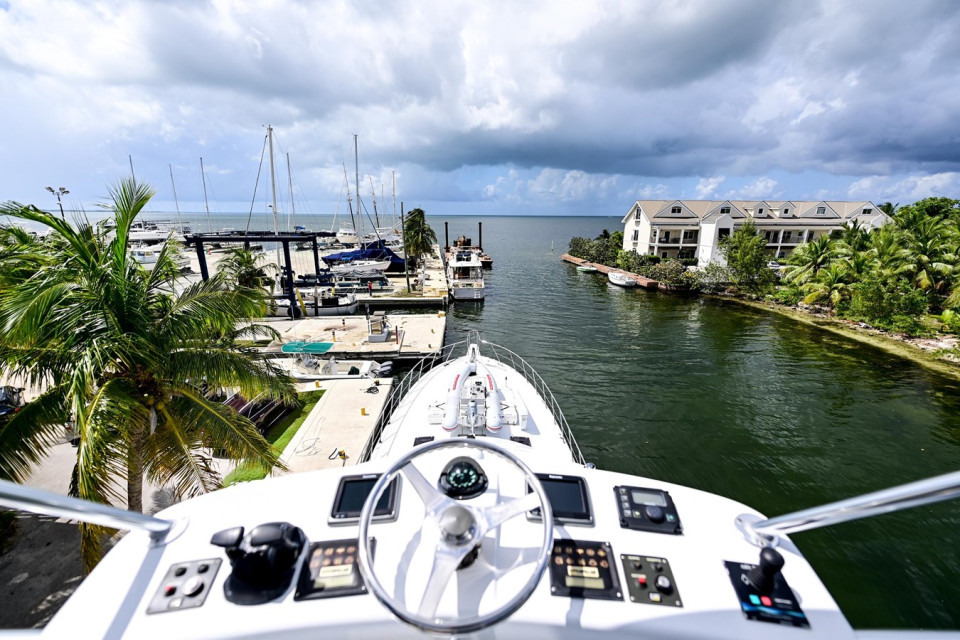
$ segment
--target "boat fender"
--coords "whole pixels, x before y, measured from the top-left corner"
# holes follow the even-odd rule
[[[501,411],[501,407],[503,399],[501,393],[488,369],[480,363],[478,372],[485,376],[487,382],[488,390],[486,396],[486,428],[493,433],[501,431],[503,421]]]
[[[452,431],[457,427],[459,416],[459,399],[462,388],[470,374],[476,371],[476,363],[468,362],[462,368],[456,375],[452,384],[448,391],[444,417],[442,425],[443,429],[447,431]]]

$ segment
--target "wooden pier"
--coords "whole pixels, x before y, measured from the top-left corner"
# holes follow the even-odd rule
[[[596,268],[598,272],[606,274],[610,272],[617,272],[625,274],[628,277],[635,280],[639,286],[649,289],[673,290],[666,288],[669,286],[655,280],[619,269],[596,263],[591,262],[590,265]],[[560,257],[563,261],[577,265],[581,265],[587,262],[586,260],[572,256],[568,254],[564,254]]]

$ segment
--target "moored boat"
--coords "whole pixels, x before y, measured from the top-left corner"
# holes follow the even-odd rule
[[[577,271],[587,273],[594,273],[599,270],[589,262],[584,262],[579,265],[576,268]]]
[[[332,355],[322,358],[307,352],[303,352],[291,358],[283,358],[275,360],[276,364],[288,372],[291,377],[298,380],[340,380],[370,378],[386,378],[392,376],[392,362],[388,361],[381,364],[372,360],[340,360]]]
[[[480,261],[479,252],[473,249],[455,249],[448,259],[447,273],[451,295],[454,300],[483,300],[485,296],[485,287],[482,264]]]
[[[637,286],[637,282],[635,278],[623,272],[617,271],[608,271],[608,281],[612,284],[626,288],[632,288]]]

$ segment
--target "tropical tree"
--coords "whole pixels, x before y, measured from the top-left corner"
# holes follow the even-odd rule
[[[819,272],[817,277],[803,285],[802,290],[805,295],[803,301],[807,304],[813,304],[824,301],[834,308],[851,295],[849,274],[842,264],[833,263]]]
[[[934,293],[942,293],[948,284],[947,276],[950,270],[950,263],[945,255],[946,243],[950,231],[947,223],[943,218],[925,217],[917,222],[907,235],[903,271],[910,275],[914,284],[920,289]]]
[[[268,288],[272,290],[276,283],[274,277],[268,274],[277,272],[277,266],[273,264],[264,264],[265,259],[263,253],[255,253],[247,248],[233,247],[226,251],[217,266],[218,272],[223,273],[228,282],[234,283],[240,287],[261,290]]]
[[[835,256],[835,250],[832,239],[826,235],[798,246],[788,257],[788,264],[784,269],[785,278],[788,282],[800,285],[808,281],[816,278],[819,271],[828,265]]]
[[[220,481],[205,447],[223,449],[229,456],[267,469],[278,465],[278,455],[247,418],[205,396],[204,389],[235,388],[248,397],[262,395],[295,403],[291,381],[274,366],[235,341],[239,333],[269,333],[273,331],[251,323],[240,332],[236,328],[256,316],[262,307],[264,293],[242,287],[230,287],[220,273],[205,282],[186,285],[170,280],[176,272],[169,249],[161,249],[155,269],[148,271],[128,255],[129,228],[154,192],[130,177],[113,188],[109,205],[115,220],[115,234],[109,240],[84,221],[72,224],[32,207],[10,202],[0,206],[0,213],[39,223],[51,228],[53,240],[45,251],[32,254],[32,272],[21,263],[19,274],[0,290],[0,367],[46,390],[0,428],[0,477],[20,481],[58,438],[66,421],[72,420],[78,442],[71,494],[103,503],[126,500],[128,509],[141,511],[144,478],[158,485],[172,485],[178,496],[191,496],[218,488]],[[99,557],[101,529],[81,524],[83,556],[88,567]]]
[[[406,255],[408,259],[412,258],[414,266],[419,263],[421,256],[431,253],[434,246],[437,242],[437,237],[433,229],[427,224],[424,211],[418,207],[408,213],[404,222],[404,234]]]
[[[739,286],[754,292],[760,291],[771,286],[775,280],[774,272],[767,266],[769,259],[766,249],[766,241],[757,232],[756,227],[753,221],[749,221],[722,242],[721,247],[725,254],[728,266]]]

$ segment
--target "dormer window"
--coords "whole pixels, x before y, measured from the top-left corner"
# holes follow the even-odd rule
[[[721,207],[720,212],[722,214],[729,214],[731,209],[729,208],[731,207]]]
[[[676,214],[681,213],[681,207],[679,206],[673,206],[671,210],[671,213]]]
[[[865,208],[863,211],[863,215],[869,215],[872,213],[872,209],[868,208]]]
[[[817,207],[816,211],[816,215],[825,215],[825,207]]]
[[[762,216],[764,211],[764,210],[762,207],[758,209],[758,216]]]
[[[790,209],[789,208],[785,208],[783,211],[783,216],[789,216]]]

